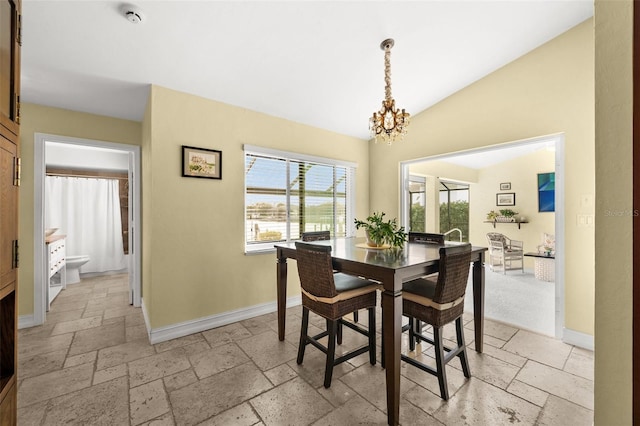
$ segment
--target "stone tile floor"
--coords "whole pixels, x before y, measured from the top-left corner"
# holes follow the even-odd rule
[[[278,342],[276,313],[269,314],[154,345],[149,344],[141,309],[127,305],[127,275],[86,278],[81,283],[68,286],[54,302],[44,325],[19,331],[19,352],[18,425],[323,425],[386,424],[384,371],[379,364],[371,366],[365,354],[335,368],[331,388],[323,388],[324,354],[308,346],[303,365],[296,365],[296,356],[301,307],[288,309],[286,340]],[[484,354],[473,351],[473,323],[470,315],[465,314],[465,327],[472,378],[465,379],[456,359],[447,366],[450,396],[448,403],[439,398],[437,378],[402,362],[400,421],[402,425],[591,425],[593,421],[593,353],[544,336],[492,321],[486,321]],[[345,328],[343,350],[363,344],[365,339]],[[432,351],[428,345],[422,343],[413,355],[432,363]],[[324,320],[313,316],[313,327],[323,326]],[[453,338],[455,331],[446,329],[446,337]]]

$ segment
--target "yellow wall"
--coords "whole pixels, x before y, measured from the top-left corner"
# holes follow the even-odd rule
[[[19,201],[20,217],[19,232],[20,244],[19,297],[18,308],[20,316],[33,314],[34,284],[34,184],[34,133],[43,133],[135,145],[140,145],[141,126],[139,122],[123,120],[25,103],[21,105],[21,135],[22,178]]]
[[[465,150],[502,143],[564,132],[566,157],[565,236],[567,254],[565,281],[566,291],[565,314],[565,327],[578,332],[593,335],[594,325],[594,272],[592,267],[594,259],[594,229],[576,226],[576,214],[585,212],[580,207],[580,194],[595,194],[594,163],[594,82],[593,21],[589,19],[535,50],[460,91],[425,111],[413,116],[405,141],[390,146],[370,143],[370,168],[378,172],[371,175],[370,186],[377,189],[371,193],[370,201],[371,209],[399,213],[399,165],[400,161]],[[402,108],[402,94],[396,93],[396,102]]]
[[[525,252],[537,251],[537,246],[542,244],[542,233],[555,234],[555,214],[551,212],[538,213],[537,184],[537,173],[554,172],[554,162],[555,156],[553,152],[542,150],[478,170],[478,183],[471,186],[470,197],[470,240],[471,244],[487,246],[486,233],[491,232],[499,232],[512,239],[523,241]],[[520,228],[513,224],[496,224],[495,228],[491,223],[485,223],[487,213],[491,210],[498,212],[506,207],[517,212],[519,217],[525,216],[529,223],[521,224]],[[516,206],[503,207],[496,206],[496,194],[502,192],[512,192],[516,194]],[[500,182],[511,182],[511,191],[499,191]],[[533,269],[534,263],[532,258],[525,257],[525,267]]]
[[[632,257],[632,68],[632,48],[633,8],[632,1],[605,1],[597,0],[595,4],[595,70],[596,186],[595,290],[596,336],[595,377],[595,425],[628,425],[632,424]]]
[[[143,298],[152,329],[273,301],[276,297],[275,286],[275,254],[244,255],[244,144],[248,144],[318,156],[325,156],[358,163],[356,179],[356,217],[368,213],[368,144],[362,140],[337,134],[233,106],[155,86],[151,89],[150,112],[150,138],[145,137],[143,148],[145,152],[143,184],[144,209],[143,240],[143,255],[148,264],[143,269]],[[185,178],[181,176],[181,145],[222,150],[222,180]],[[289,279],[289,295],[299,294],[297,279]],[[291,265],[288,276],[296,277],[295,267]]]
[[[141,198],[141,243],[142,247],[141,256],[142,260],[141,273],[141,293],[143,300],[151,300],[152,296],[152,287],[153,275],[151,269],[151,260],[152,256],[151,243],[152,232],[145,232],[152,229],[152,196],[145,196],[145,191],[151,192],[153,188],[151,177],[151,160],[152,148],[151,144],[152,136],[152,122],[151,118],[153,101],[154,97],[153,90],[150,90],[149,96],[142,125],[141,156],[141,166],[142,170],[141,189],[142,194]],[[143,248],[148,247],[146,251]]]
[[[540,150],[484,168],[474,169],[436,160],[427,160],[410,166],[411,174],[438,177],[442,180],[462,181],[470,184],[469,240],[473,245],[487,246],[486,233],[491,232],[502,233],[513,239],[524,241],[525,251],[537,251],[537,246],[541,244],[543,233],[555,234],[555,213],[538,213],[537,186],[537,173],[550,172],[554,171],[555,152]],[[520,226],[509,224],[497,224],[495,228],[489,223],[484,223],[487,213],[491,210],[497,211],[504,208],[509,208],[519,213],[518,217],[525,216],[528,223]],[[496,194],[501,192],[515,192],[516,196],[516,205],[512,207],[496,207]],[[427,221],[438,215],[439,200],[437,192],[434,198],[427,199]],[[498,185],[503,182],[511,182],[511,190],[500,192]],[[524,267],[533,268],[534,259],[526,257]],[[428,232],[440,232],[437,224],[430,228]]]

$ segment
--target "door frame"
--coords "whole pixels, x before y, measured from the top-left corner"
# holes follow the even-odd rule
[[[632,193],[633,213],[632,232],[633,236],[632,253],[633,264],[632,273],[632,376],[632,416],[633,424],[640,424],[640,266],[640,218],[635,213],[640,211],[640,6],[637,0],[633,4],[633,17],[632,82],[633,89],[632,98],[632,121],[633,125],[632,136]]]
[[[134,223],[129,222],[129,256],[133,256],[133,271],[129,270],[129,279],[132,295],[131,300],[136,308],[141,306],[141,281],[140,277],[141,265],[141,241],[140,228],[141,214],[140,201],[141,197],[140,180],[141,173],[140,146],[133,145],[40,133],[35,133],[34,138],[34,302],[34,308],[33,325],[42,325],[46,318],[46,293],[44,272],[46,259],[45,252],[45,245],[43,237],[45,227],[44,220],[44,194],[46,170],[45,142],[53,142],[90,147],[112,149],[130,153],[134,157],[131,162],[133,170],[129,169],[129,175],[133,174],[132,197],[128,207],[133,210]]]
[[[556,250],[555,263],[555,337],[564,341],[565,327],[565,285],[564,281],[565,255],[564,223],[565,221],[564,198],[565,173],[564,168],[564,152],[565,138],[563,133],[548,135],[478,148],[409,160],[400,162],[400,209],[401,225],[406,227],[408,223],[407,193],[406,186],[409,176],[409,165],[419,162],[444,159],[462,154],[478,153],[543,142],[554,142],[555,146],[555,231]]]

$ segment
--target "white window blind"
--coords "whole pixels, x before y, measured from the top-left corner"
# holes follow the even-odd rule
[[[300,240],[302,232],[329,230],[332,236],[340,237],[353,236],[353,209],[355,164],[335,160],[261,148],[245,146],[245,248],[247,252],[273,248],[273,242]]]

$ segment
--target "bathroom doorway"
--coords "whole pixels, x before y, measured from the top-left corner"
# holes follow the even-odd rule
[[[118,204],[110,207],[110,218],[116,218],[116,224],[111,231],[113,242],[111,249],[112,256],[103,251],[104,247],[93,248],[85,244],[91,237],[87,234],[78,239],[77,231],[72,233],[76,243],[66,245],[84,253],[66,253],[83,255],[96,261],[93,266],[87,264],[89,271],[101,271],[86,275],[107,274],[126,270],[129,283],[129,303],[136,307],[141,306],[140,257],[140,182],[140,146],[130,145],[36,133],[34,144],[34,199],[34,326],[45,322],[48,299],[47,295],[48,279],[45,275],[46,249],[42,237],[48,222],[65,222],[61,218],[70,207],[60,208],[48,204],[44,193],[54,191],[61,193],[75,192],[77,200],[86,197],[79,189],[68,185],[79,184],[83,186],[99,184],[103,191],[119,194],[113,196],[113,202],[107,200],[106,204]],[[94,251],[94,256],[86,256],[84,251]],[[76,222],[67,220],[67,226],[71,227]]]

